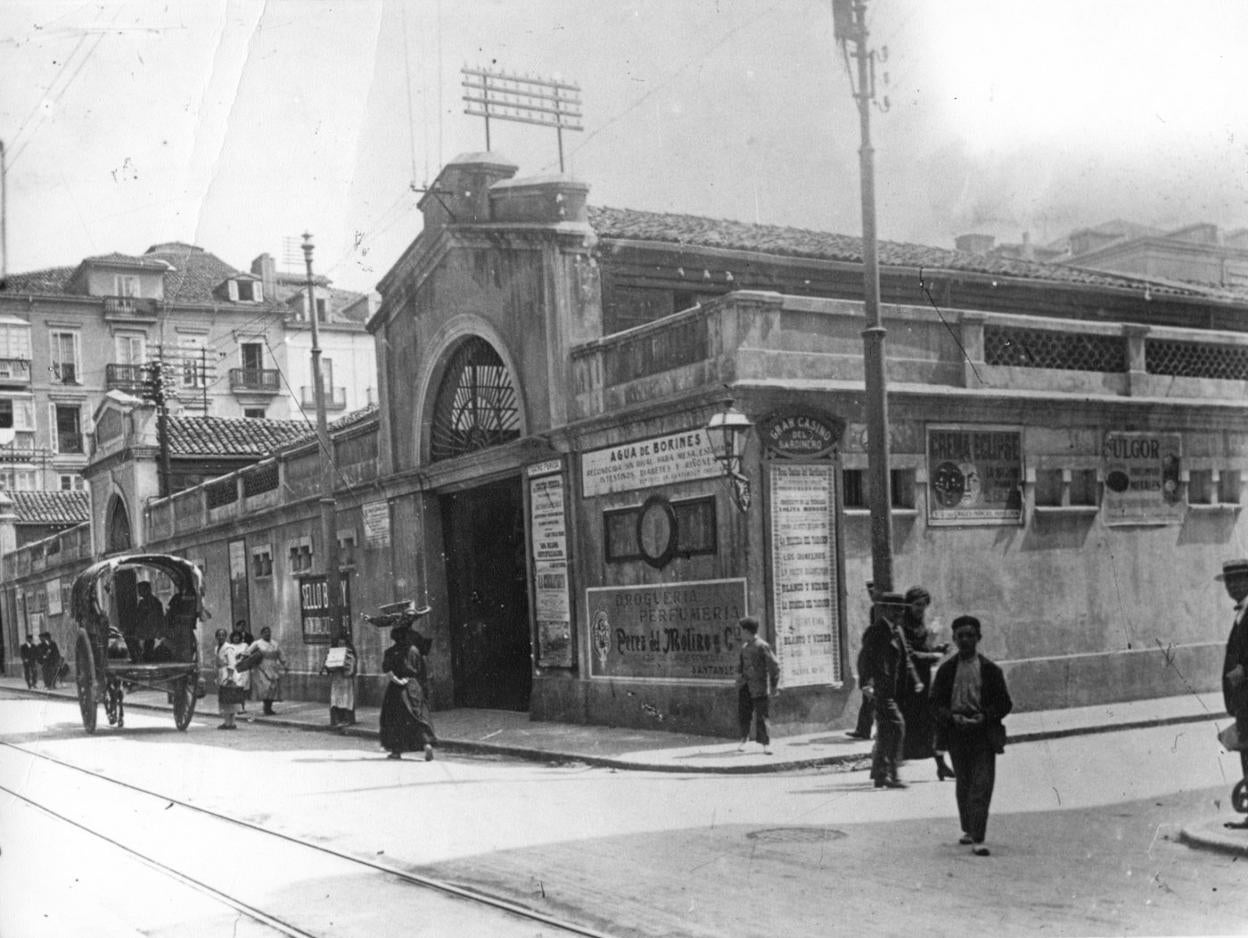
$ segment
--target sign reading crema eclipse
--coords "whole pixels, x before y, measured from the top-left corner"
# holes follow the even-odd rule
[[[1015,426],[963,425],[927,426],[927,453],[929,485],[928,518],[930,524],[1022,524],[1023,451],[1021,430]]]
[[[583,496],[591,497],[644,488],[659,488],[676,483],[718,476],[723,472],[715,458],[703,429],[699,428],[666,436],[635,441],[584,453],[581,460]]]

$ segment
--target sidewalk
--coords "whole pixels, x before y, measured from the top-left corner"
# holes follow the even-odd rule
[[[655,730],[534,722],[524,713],[494,710],[458,709],[433,713],[442,750],[503,756],[547,762],[574,762],[617,769],[669,772],[738,774],[776,772],[827,766],[844,771],[867,767],[871,742],[849,738],[843,729],[774,738],[770,757],[753,741],[740,753],[735,741]],[[1225,722],[1220,694],[1202,694],[1062,710],[1015,713],[1006,720],[1011,745],[1076,735],[1182,723],[1209,722],[1211,734],[1215,723]],[[261,716],[261,704],[251,701],[241,718],[246,729],[246,721],[329,733],[327,704],[298,701],[277,702],[275,716]],[[171,711],[163,692],[140,690],[127,695],[126,709]],[[77,692],[72,684],[55,690],[27,690],[22,678],[0,677],[0,689],[73,700]],[[379,708],[357,708],[357,724],[347,731],[348,736],[377,739]],[[215,720],[216,698],[211,692],[197,706],[197,718]],[[100,727],[107,732],[107,721],[101,705],[98,718]]]

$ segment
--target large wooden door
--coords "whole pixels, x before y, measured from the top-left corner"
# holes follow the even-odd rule
[[[528,711],[532,684],[531,642],[525,572],[523,505],[519,478],[443,496],[441,502],[448,586],[455,706]]]

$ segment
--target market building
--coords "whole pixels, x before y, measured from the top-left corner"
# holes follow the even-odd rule
[[[589,186],[562,175],[515,179],[516,167],[495,154],[468,154],[447,165],[422,203],[424,229],[380,283],[381,304],[367,325],[377,344],[378,410],[343,420],[334,432],[339,542],[347,549],[350,616],[410,597],[432,605],[434,706],[527,709],[534,718],[735,735],[736,619],[754,613],[780,656],[785,690],[772,712],[780,733],[852,725],[858,703],[852,663],[867,617],[871,556],[862,354],[862,265],[859,239],[814,231],[588,206]],[[1241,506],[1248,459],[1248,296],[1009,258],[882,242],[880,260],[889,389],[896,586],[926,585],[945,621],[969,612],[985,622],[984,651],[1006,667],[1019,709],[1042,709],[1176,694],[1216,687],[1227,616],[1217,573],[1223,559],[1248,552]],[[267,622],[298,663],[300,693],[325,695],[319,665],[328,631],[305,586],[325,574],[316,510],[320,460],[313,440],[294,441],[267,459],[160,500],[124,492],[127,467],[150,466],[150,419],[141,402],[111,401],[118,435],[97,442],[90,466],[94,554],[108,550],[107,504],[123,505],[137,543],[203,560],[214,607]],[[709,446],[707,424],[725,412],[726,399],[754,425],[733,478]],[[32,544],[5,556],[5,618],[41,579]],[[367,669],[376,670],[385,636],[356,624]]]

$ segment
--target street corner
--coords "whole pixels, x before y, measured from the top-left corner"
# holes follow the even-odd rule
[[[1238,855],[1248,856],[1248,817],[1241,815],[1221,815],[1217,817],[1188,824],[1181,829],[1179,840],[1191,847]]]

